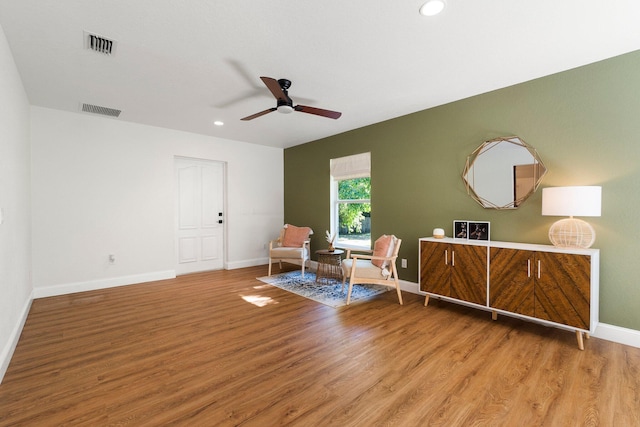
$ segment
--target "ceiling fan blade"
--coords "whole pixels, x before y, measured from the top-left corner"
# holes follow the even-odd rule
[[[294,107],[296,111],[317,115],[325,117],[334,119],[338,119],[343,113],[324,109],[300,105]]]
[[[285,101],[286,102],[290,101],[290,100],[281,87],[278,81],[272,78],[268,77],[260,77],[260,78],[271,92],[277,100]]]
[[[254,119],[274,111],[276,111],[276,108],[274,107],[249,116],[243,118],[240,120],[246,121]]]

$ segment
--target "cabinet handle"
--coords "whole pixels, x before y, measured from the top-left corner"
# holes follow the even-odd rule
[[[444,253],[444,257],[445,259],[444,258],[445,265],[448,265],[448,250],[445,250]]]
[[[455,250],[452,250],[452,264],[451,264],[453,268],[455,265]]]
[[[530,261],[532,260],[528,259],[527,262],[527,275],[530,279],[531,276],[530,271]]]
[[[537,278],[540,279],[541,275],[541,260],[538,260],[538,271]]]

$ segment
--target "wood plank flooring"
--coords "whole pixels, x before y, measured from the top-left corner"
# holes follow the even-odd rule
[[[169,280],[35,300],[16,350],[0,389],[0,426],[49,426],[72,425],[103,426],[143,425],[236,426],[640,426],[640,349],[593,338],[585,342],[586,351],[577,350],[573,333],[502,317],[492,322],[491,314],[431,299],[428,307],[423,307],[423,297],[404,292],[405,306],[399,306],[395,292],[388,292],[369,301],[336,310],[260,282],[254,278],[266,274],[266,266],[195,274]]]

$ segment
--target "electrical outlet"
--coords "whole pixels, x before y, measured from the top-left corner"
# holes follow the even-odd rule
[[[407,259],[401,259],[401,268],[407,268]]]

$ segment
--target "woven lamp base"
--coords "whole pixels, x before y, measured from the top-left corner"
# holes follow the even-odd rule
[[[583,220],[572,218],[568,218],[557,221],[553,224],[549,230],[549,238],[552,244],[557,247],[580,248],[589,248],[595,241],[595,231],[592,226]]]

